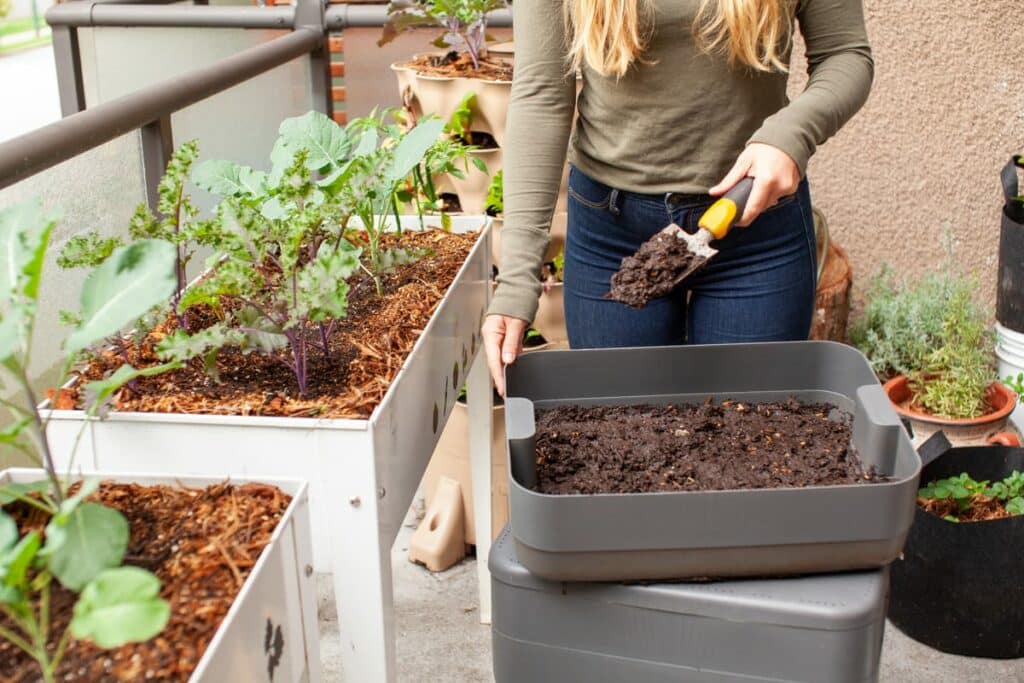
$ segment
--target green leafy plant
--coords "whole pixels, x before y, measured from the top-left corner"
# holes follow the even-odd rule
[[[0,0],[0,19],[3,19],[9,14],[13,7],[13,0]]]
[[[343,127],[316,111],[283,122],[271,156],[272,169],[266,173],[224,161],[206,162],[197,166],[192,176],[197,185],[223,197],[216,220],[211,223],[204,239],[219,252],[202,280],[189,288],[178,305],[183,308],[205,302],[219,308],[226,296],[242,302],[244,306],[213,326],[193,335],[180,331],[163,339],[157,349],[164,359],[178,363],[201,355],[209,371],[214,369],[217,350],[228,345],[247,351],[271,352],[288,346],[291,358],[287,364],[295,376],[301,397],[308,395],[308,356],[317,346],[327,356],[337,321],[347,315],[349,278],[361,271],[373,281],[378,293],[382,292],[381,276],[398,265],[419,259],[423,254],[415,250],[383,246],[382,239],[403,188],[441,134],[443,122],[426,118],[408,132],[383,117],[366,117]],[[317,330],[318,340],[310,339],[310,331]]]
[[[21,535],[13,518],[0,509],[0,611],[10,625],[0,626],[0,636],[36,660],[45,683],[55,682],[55,674],[70,638],[89,638],[102,648],[151,639],[165,626],[171,610],[159,596],[159,581],[146,570],[122,566],[130,529],[121,513],[86,499],[100,486],[98,480],[84,480],[72,494],[71,482],[58,476],[28,370],[44,258],[55,222],[36,201],[0,211],[0,374],[8,397],[0,400],[14,421],[0,432],[0,441],[34,459],[46,472],[45,481],[0,485],[0,506],[19,501],[42,512],[48,520],[43,533],[33,530]],[[175,245],[159,240],[145,240],[113,249],[88,277],[81,291],[81,308],[75,328],[65,343],[66,356],[61,375],[62,384],[82,349],[111,335],[169,297],[175,286]],[[54,580],[70,591],[80,592],[69,627],[59,635],[57,647],[51,652],[51,593]],[[103,400],[140,372],[127,365],[112,377],[87,384],[86,391],[95,397],[88,411],[95,415]],[[150,374],[171,368],[164,366],[145,370]]]
[[[507,7],[505,0],[416,0],[410,3],[392,2],[388,8],[388,18],[384,25],[382,36],[378,41],[378,47],[388,43],[404,31],[424,27],[439,27],[442,33],[432,42],[435,47],[467,52],[477,69],[486,51],[486,44],[491,38],[486,34],[487,13]]]
[[[891,270],[884,268],[869,285],[864,315],[851,331],[851,341],[866,355],[874,370],[883,378],[902,373],[908,377],[916,405],[937,416],[955,418],[977,417],[985,412],[985,391],[995,376],[992,356],[989,352],[991,337],[985,314],[974,298],[975,282],[949,273],[932,273],[912,284],[897,282]]]
[[[1024,402],[1024,373],[1018,373],[1016,377],[1008,375],[1004,378],[1003,383],[1013,390],[1018,395],[1018,399],[1020,402]]]
[[[1007,477],[990,485],[989,481],[976,481],[966,473],[962,473],[958,476],[939,480],[934,480],[918,490],[918,498],[925,500],[950,500],[954,505],[955,513],[942,516],[949,521],[958,522],[965,511],[975,504],[993,500],[1000,501],[1008,514],[1012,516],[1024,514],[1024,473],[1015,470]]]
[[[489,215],[496,216],[503,214],[503,170],[498,170],[491,178],[488,188],[485,201],[485,210]]]

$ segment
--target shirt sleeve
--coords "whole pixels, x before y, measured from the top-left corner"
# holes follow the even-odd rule
[[[749,141],[772,145],[787,153],[796,163],[802,175],[806,172],[808,160],[819,145],[835,134],[866,102],[873,80],[874,66],[864,20],[862,0],[802,0],[797,9],[797,19],[806,44],[809,78],[805,90],[784,108],[766,119]]]
[[[498,284],[489,312],[533,321],[541,289],[540,275],[544,255],[548,245],[550,226],[558,195],[574,114],[576,90],[575,76],[568,72],[566,41],[560,0],[514,0],[515,65],[503,155],[504,215]]]

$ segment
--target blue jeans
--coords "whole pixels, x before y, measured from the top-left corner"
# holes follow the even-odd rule
[[[807,338],[812,319],[816,285],[816,246],[808,185],[804,179],[795,194],[782,199],[747,228],[734,228],[728,236],[710,244],[720,252],[704,267],[692,275],[669,296],[651,302],[646,308],[638,310],[605,298],[612,275],[618,269],[623,258],[636,252],[641,245],[671,221],[689,232],[696,232],[698,218],[714,199],[700,195],[644,195],[617,190],[603,184],[572,167],[569,182],[568,232],[564,265],[565,318],[571,348],[590,348],[798,340]]]

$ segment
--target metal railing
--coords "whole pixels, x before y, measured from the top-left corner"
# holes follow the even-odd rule
[[[382,27],[387,15],[385,6],[336,4],[325,7],[321,0],[297,0],[297,5],[284,7],[220,7],[201,5],[134,4],[133,0],[79,0],[54,6],[45,14],[53,33],[53,44],[63,120],[0,144],[0,190],[136,129],[140,129],[144,178],[149,204],[156,208],[158,183],[173,149],[171,114],[306,54],[310,56],[311,87],[314,107],[330,116],[331,110],[329,58],[326,43],[327,34],[351,27]],[[222,59],[210,65],[152,84],[122,97],[87,108],[77,29],[97,26],[193,28],[291,29],[290,33]],[[511,26],[511,10],[491,14],[491,25],[501,27]]]

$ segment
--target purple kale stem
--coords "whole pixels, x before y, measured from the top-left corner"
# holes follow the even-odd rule
[[[123,361],[125,365],[132,365],[123,339],[119,334],[113,338],[115,346],[119,355]],[[127,382],[127,386],[134,391],[137,389],[137,379],[132,379]]]
[[[329,326],[322,322],[318,325],[321,338],[322,347],[325,358],[330,359],[329,338],[333,325]]]

